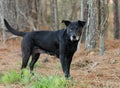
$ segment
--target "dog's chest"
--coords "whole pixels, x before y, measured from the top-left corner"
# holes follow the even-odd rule
[[[70,42],[66,44],[65,49],[65,53],[70,54],[74,54],[77,49],[77,46],[78,42]]]

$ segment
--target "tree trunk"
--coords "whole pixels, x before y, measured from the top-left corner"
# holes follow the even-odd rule
[[[107,27],[108,13],[108,0],[103,0],[105,1],[99,0],[98,1],[98,29],[100,33],[100,55],[103,55],[105,50],[105,43],[104,39],[105,41],[104,36],[106,31],[108,26]]]
[[[97,22],[96,9],[95,10],[96,6],[95,0],[90,0],[86,3],[88,3],[88,16],[86,28],[86,34],[85,47],[86,50],[90,50],[94,48],[96,48],[96,38],[97,34],[96,36],[97,30]]]
[[[119,36],[120,31],[119,22],[119,11],[118,7],[119,9],[118,4],[118,0],[113,0],[114,4],[113,9],[114,7],[114,39],[119,39],[120,35]]]
[[[80,11],[80,20],[85,21],[87,22],[87,18],[88,10],[88,5],[87,7],[88,3],[87,5],[87,0],[79,0],[81,1],[80,4],[81,2],[80,8],[81,6]],[[86,28],[84,28],[83,35],[82,36],[82,40],[80,41],[85,41],[85,33],[86,29],[85,31]]]
[[[58,14],[57,10],[58,12],[57,7],[57,0],[53,0],[52,4],[53,2],[53,26],[54,30],[58,30],[59,29],[58,24]]]
[[[6,40],[6,36],[5,29],[3,20],[4,18],[4,8],[1,8],[0,11],[1,12],[0,15],[0,21],[1,27],[0,25],[0,30],[2,30],[2,38],[4,44]],[[0,0],[0,7],[3,7],[4,6],[3,3],[4,0]]]
[[[82,20],[86,21],[87,19],[88,8],[87,7],[87,0],[80,0],[80,4],[81,2],[80,7],[80,20]]]
[[[1,4],[2,9],[1,7],[2,13],[1,11],[2,16],[2,20],[1,18],[2,24],[4,24],[3,20],[4,18],[8,20],[12,25],[12,26],[16,28],[16,20],[15,20],[17,16],[16,11],[16,7],[15,2],[16,4],[15,0],[0,0]],[[7,32],[6,34],[5,29],[7,28],[3,27],[3,33],[2,31],[3,39],[3,43],[5,43],[7,39]]]
[[[42,18],[41,20],[42,16],[42,8],[41,4],[42,6],[42,1],[40,0],[36,0],[36,2],[37,8],[36,6],[37,14],[37,29],[40,29],[42,22]]]

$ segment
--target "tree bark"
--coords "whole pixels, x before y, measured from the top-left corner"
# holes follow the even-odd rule
[[[53,0],[53,26],[54,30],[58,30],[59,29],[58,24],[58,13],[57,4],[57,0]]]
[[[0,21],[1,27],[0,25],[0,30],[2,30],[2,38],[4,44],[7,38],[6,37],[6,36],[4,24],[3,20],[4,18],[4,9],[2,8],[0,10],[1,14],[0,12]],[[2,4],[4,4],[3,1],[5,0],[0,0],[0,7],[1,7],[5,6]]]
[[[105,40],[104,42],[105,38],[104,39],[105,35],[104,37],[105,33],[106,32],[108,31],[106,31],[108,26],[107,27],[108,24],[107,23],[109,11],[108,13],[108,0],[103,0],[105,1],[101,0],[98,0],[98,30],[100,34],[100,55],[103,55],[105,50]]]
[[[113,0],[114,4],[113,9],[114,7],[114,39],[119,39],[120,35],[120,31],[119,22],[119,11],[118,7],[119,9],[118,4],[118,0]]]
[[[2,18],[1,19],[3,26],[4,24],[3,20],[4,18],[7,19],[12,25],[12,26],[16,28],[16,20],[15,20],[17,16],[16,11],[16,9],[15,2],[16,4],[15,0],[0,0],[1,4],[2,9],[1,7],[0,9],[2,10],[1,15],[2,13]],[[5,32],[6,28],[7,27],[3,27],[2,35],[3,37],[3,43],[5,43],[7,39],[7,33]]]
[[[80,4],[81,2],[80,7],[80,19],[86,21],[87,19],[88,9],[87,4],[87,0],[80,0]]]
[[[96,9],[95,10],[96,6],[96,3],[93,3],[97,0],[90,0],[86,3],[88,3],[88,16],[86,28],[86,35],[85,44],[85,48],[86,50],[90,50],[94,48],[96,48],[96,40],[97,34],[96,36],[97,30],[97,22]]]
[[[87,21],[88,8],[87,0],[79,0],[81,1],[80,4],[81,2],[80,8],[81,6],[80,11],[80,20],[88,22]],[[86,30],[85,29],[87,28],[84,28],[83,34],[82,37],[82,41],[81,39],[82,42],[85,41],[85,34]]]

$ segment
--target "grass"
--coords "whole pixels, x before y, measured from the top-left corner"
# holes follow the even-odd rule
[[[15,71],[9,71],[5,73],[2,75],[1,75],[0,79],[0,83],[3,84],[8,84],[10,87],[10,84],[14,84],[19,85],[22,87],[29,88],[70,88],[68,87],[73,86],[75,85],[73,81],[74,80],[67,80],[63,77],[59,76],[55,74],[56,75],[46,76],[42,76],[38,75],[32,76],[31,75],[28,70],[24,69],[23,71],[24,77],[21,78],[21,77],[20,73],[19,73]]]
[[[34,81],[36,82],[33,82],[31,86],[28,88],[69,88],[69,86],[67,80],[65,78],[55,75],[51,76],[41,77],[38,79]]]
[[[21,74],[19,74],[15,71],[8,71],[8,72],[2,75],[0,79],[0,82],[3,83],[8,84],[12,83],[16,83],[21,80],[19,79],[21,78],[20,75]]]
[[[109,81],[101,81],[103,82],[99,81],[101,82],[98,81],[98,83],[95,79],[95,81],[91,80],[80,80],[82,81],[78,83],[76,82],[74,81],[76,80],[67,80],[63,77],[62,76],[58,76],[57,74],[45,76],[40,75],[36,74],[34,75],[36,76],[31,76],[31,75],[28,70],[24,69],[23,71],[24,77],[21,78],[20,72],[19,74],[18,72],[13,70],[14,71],[10,71],[6,72],[3,74],[1,75],[0,73],[0,84],[4,85],[5,88],[14,88],[14,85],[20,86],[22,88],[76,88],[76,86],[79,86],[81,88],[120,88],[120,86],[116,84],[112,83]],[[90,83],[91,81],[92,83],[92,84]]]
[[[32,75],[30,73],[27,69],[23,69],[22,72],[23,76],[20,81],[20,83],[25,84],[29,84],[31,80]]]

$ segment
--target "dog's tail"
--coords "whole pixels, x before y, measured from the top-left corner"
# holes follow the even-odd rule
[[[15,35],[22,36],[26,35],[26,33],[24,32],[20,32],[16,30],[10,26],[6,19],[4,19],[4,23],[6,27],[9,31]]]

